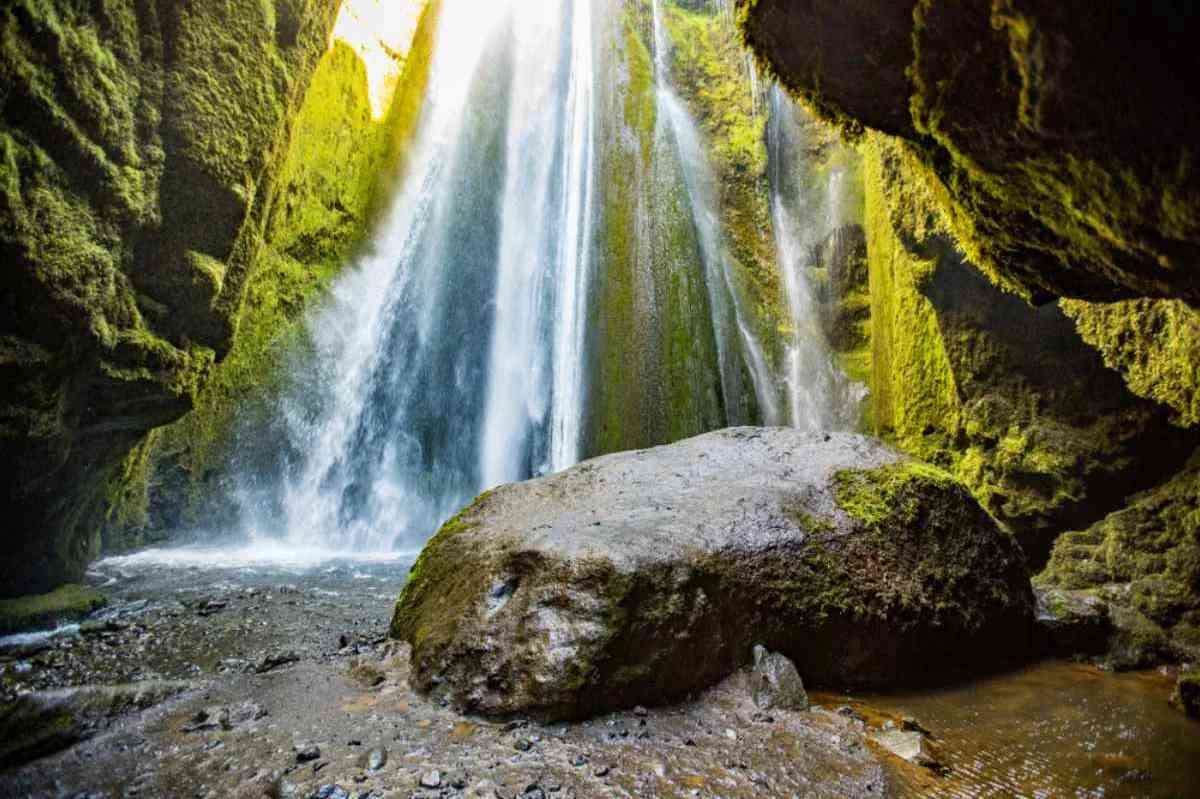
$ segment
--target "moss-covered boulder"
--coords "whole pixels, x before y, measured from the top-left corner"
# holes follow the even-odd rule
[[[918,160],[921,177],[948,221],[951,235],[970,258],[998,281],[1037,300],[1060,296],[1097,300],[1169,296],[1200,305],[1200,109],[1200,99],[1190,84],[1200,12],[1186,4],[1091,3],[1084,0],[1044,3],[1033,0],[813,0],[737,0],[745,39],[789,91],[818,114],[855,135],[867,127],[899,138]]]
[[[1124,507],[1085,530],[1066,533],[1057,540],[1048,566],[1035,580],[1040,586],[1084,592],[1107,604],[1115,631],[1109,643],[1108,658],[1113,666],[1131,668],[1147,666],[1162,661],[1200,661],[1200,451],[1185,470],[1159,486],[1137,495]]]
[[[873,428],[913,455],[948,469],[965,481],[988,510],[1016,533],[1032,562],[1043,564],[1056,537],[1064,530],[1086,527],[1122,505],[1125,497],[1159,483],[1184,464],[1200,437],[1200,431],[1177,429],[1169,408],[1134,395],[1121,377],[1080,334],[1076,324],[1055,304],[1035,308],[995,286],[957,250],[926,187],[914,176],[915,160],[908,151],[873,133],[863,142],[870,302],[871,397]]]
[[[230,350],[294,115],[333,26],[338,0],[227,0],[218,3],[160,2],[53,3],[17,0],[0,8],[0,244],[0,308],[0,487],[6,530],[0,554],[0,595],[35,593],[77,577],[99,548],[98,522],[107,481],[147,430],[181,417],[191,406],[213,363]]]
[[[50,628],[57,624],[80,619],[107,604],[107,600],[101,592],[89,586],[69,584],[62,586],[46,594],[7,599],[0,599],[0,635],[41,628]]]
[[[965,667],[985,667],[1026,652],[1034,605],[1021,549],[950,475],[860,436],[806,434],[784,429],[734,428],[658,448],[597,458],[554,476],[500,488],[481,497],[437,532],[418,560],[396,608],[391,634],[412,643],[414,684],[466,710],[488,714],[527,713],[549,718],[580,717],[623,706],[665,702],[712,684],[748,661],[756,643],[792,658],[807,685],[890,685],[934,681]]]

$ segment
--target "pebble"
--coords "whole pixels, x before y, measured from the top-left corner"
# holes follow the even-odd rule
[[[376,772],[383,768],[388,763],[388,753],[386,749],[382,748],[377,748],[372,750],[368,753],[367,760],[367,769],[372,772]]]
[[[532,743],[529,739],[523,738],[518,738],[514,745],[517,750],[524,752],[530,751],[533,747]]]
[[[435,789],[441,787],[442,783],[442,777],[440,772],[435,770],[427,773],[422,776],[420,780],[421,787],[428,789]]]
[[[593,771],[593,776],[600,778],[607,776],[610,772],[610,767],[606,765],[598,765]]]
[[[295,747],[296,753],[296,759],[298,763],[307,763],[321,758],[321,751],[318,745],[299,745]]]

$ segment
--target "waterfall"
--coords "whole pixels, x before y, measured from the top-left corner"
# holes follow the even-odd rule
[[[440,523],[485,488],[566,468],[597,448],[599,404],[607,430],[599,451],[664,442],[727,424],[791,424],[812,429],[846,426],[838,415],[840,377],[826,350],[805,268],[816,238],[840,223],[835,176],[827,199],[810,202],[806,172],[791,161],[803,135],[771,92],[771,214],[792,328],[784,345],[759,339],[776,324],[762,321],[730,254],[720,192],[707,143],[673,81],[661,0],[653,0],[652,55],[639,37],[621,48],[610,44],[612,31],[631,31],[628,6],[604,0],[443,0],[424,105],[396,190],[365,251],[337,279],[324,302],[307,317],[305,340],[286,365],[289,376],[270,429],[253,431],[255,459],[244,458],[236,480],[243,526],[252,538],[325,549],[375,551],[420,545]],[[612,117],[642,112],[635,103],[613,115],[612,98],[630,89],[634,57],[653,73],[646,130]],[[755,105],[761,100],[753,65],[738,53],[735,69]],[[599,373],[617,387],[600,401]],[[727,3],[712,24],[733,25]]]
[[[820,325],[820,313],[811,280],[813,251],[823,242],[830,243],[846,222],[842,201],[844,169],[834,165],[824,178],[804,154],[810,150],[807,134],[798,121],[800,112],[777,85],[770,90],[770,121],[768,129],[769,162],[771,166],[771,213],[776,241],[778,266],[783,277],[791,327],[785,343],[783,380],[788,404],[787,424],[809,430],[853,429],[862,387],[854,385],[835,364]]]
[[[583,378],[584,298],[587,294],[593,181],[592,31],[590,3],[445,0],[435,48],[425,108],[404,178],[366,253],[336,282],[326,303],[308,321],[308,341],[290,364],[291,384],[280,402],[279,455],[273,469],[242,471],[239,493],[244,522],[253,538],[284,538],[296,545],[380,551],[423,541],[441,521],[485,487],[568,465],[578,457]]]
[[[655,72],[658,104],[670,127],[679,149],[696,228],[699,234],[719,355],[723,387],[727,402],[738,392],[740,385],[739,371],[744,365],[749,371],[763,421],[771,426],[783,423],[775,380],[761,344],[751,329],[725,250],[713,176],[696,124],[673,89],[667,60],[669,51],[662,18],[661,0],[653,0],[652,15]],[[732,347],[731,330],[737,330],[737,348]],[[744,360],[738,358],[739,351],[745,354]]]

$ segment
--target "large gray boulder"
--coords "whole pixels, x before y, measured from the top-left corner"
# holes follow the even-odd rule
[[[395,611],[391,635],[411,642],[415,685],[468,711],[494,715],[525,713],[544,718],[576,718],[631,705],[667,702],[712,684],[748,661],[757,642],[792,659],[806,683],[822,686],[878,686],[929,681],[1022,652],[1028,643],[1034,601],[1021,549],[951,475],[908,459],[877,441],[850,434],[807,434],[785,429],[735,428],[652,449],[600,457],[553,476],[501,487],[482,496],[439,530],[417,561]]]

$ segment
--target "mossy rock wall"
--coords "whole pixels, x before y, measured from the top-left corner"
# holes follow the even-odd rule
[[[1107,365],[1123,374],[1131,390],[1140,396],[1152,399],[1171,408],[1177,425],[1194,427],[1200,425],[1200,312],[1177,300],[1156,300],[1142,299],[1106,304],[1066,300],[1061,303],[1064,311],[1074,319],[1082,338],[1101,352]]]
[[[194,409],[174,424],[157,431],[128,458],[122,471],[110,485],[103,536],[106,551],[121,551],[205,522],[233,518],[227,485],[241,427],[274,411],[269,401],[283,389],[285,352],[302,334],[303,311],[319,299],[329,280],[351,261],[403,169],[406,148],[419,122],[440,3],[408,0],[425,7],[409,48],[392,54],[402,64],[392,100],[381,118],[373,116],[365,64],[352,46],[336,39],[319,61],[293,123],[293,131],[278,178],[279,189],[267,215],[241,315],[239,331],[229,355],[218,364],[196,397]]]
[[[800,3],[783,0],[738,0],[740,23],[746,40],[769,70],[810,109],[854,136],[873,128],[910,142],[919,167],[915,172],[946,219],[947,231],[971,260],[1000,283],[1038,301],[1060,296],[1103,301],[1142,297],[1171,297],[1200,305],[1200,113],[1200,98],[1191,86],[1200,11],[1187,4],[1092,3],[1082,0],[1042,4],[1033,0],[822,0]]]
[[[699,241],[684,185],[679,157],[666,122],[658,117],[648,4],[630,3],[606,19],[599,37],[601,79],[597,113],[605,128],[615,132],[598,140],[597,190],[598,220],[592,324],[589,334],[590,381],[585,454],[594,455],[671,442],[726,425],[727,411],[722,392],[717,346]]]
[[[338,0],[228,0],[218,3],[55,3],[15,0],[0,11],[0,256],[7,265],[0,288],[0,437],[5,455],[0,477],[6,512],[4,552],[0,560],[0,595],[38,592],[78,576],[99,547],[98,523],[107,480],[148,430],[177,419],[193,406],[213,364],[231,349],[296,113],[332,26]]]
[[[986,508],[1015,531],[1034,563],[1043,562],[1058,532],[1087,525],[1120,506],[1123,497],[1150,486],[1180,467],[1197,441],[1196,432],[1173,428],[1167,408],[1132,395],[1122,379],[1079,334],[1073,322],[1055,304],[1036,308],[998,288],[966,261],[948,236],[938,205],[924,182],[913,175],[918,159],[907,146],[873,133],[863,143],[871,304],[872,412],[876,428],[907,451],[953,471],[969,485]]]
[[[1200,660],[1200,450],[1187,468],[1163,484],[1133,497],[1126,506],[1085,530],[1064,534],[1056,543],[1048,566],[1035,580],[1038,585],[1083,592],[1107,603],[1115,631],[1108,656],[1112,665],[1125,668],[1145,667],[1162,660],[1193,662]]]

